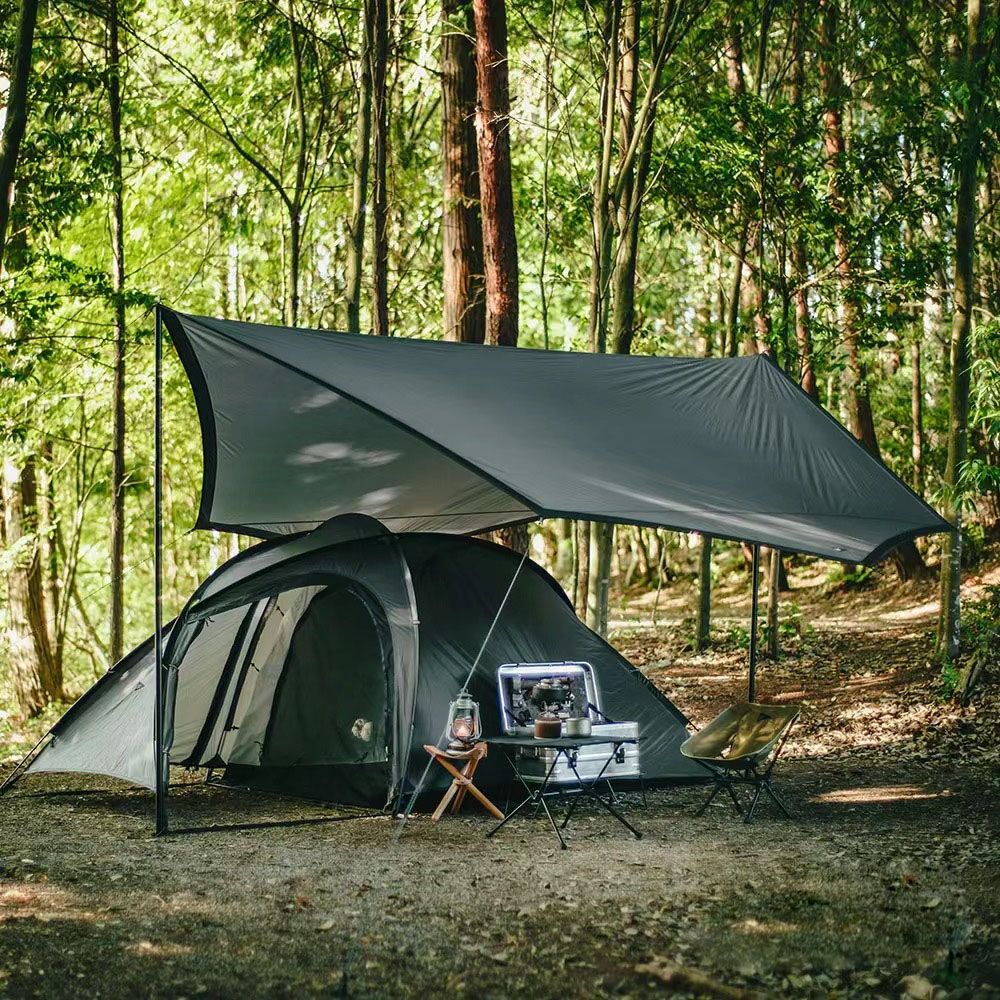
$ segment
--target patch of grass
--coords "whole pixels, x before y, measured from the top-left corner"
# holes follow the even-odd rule
[[[874,571],[872,567],[860,566],[851,567],[845,564],[838,563],[827,573],[827,580],[833,587],[841,589],[861,589],[867,587],[873,582],[871,578]]]
[[[959,678],[959,669],[951,660],[945,660],[941,666],[940,677],[940,687],[939,692],[942,700],[952,700]]]
[[[750,632],[748,628],[738,625],[730,625],[725,634],[725,642],[740,649],[749,649],[750,643]]]

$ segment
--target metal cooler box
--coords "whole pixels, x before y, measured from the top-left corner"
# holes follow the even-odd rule
[[[561,718],[588,717],[592,720],[592,735],[635,737],[639,735],[637,722],[611,722],[603,713],[597,680],[591,665],[583,661],[553,663],[511,663],[501,665],[496,672],[500,715],[505,735],[533,735],[533,722],[539,711],[531,698],[532,687],[544,680],[563,682],[569,693],[564,702],[552,713]],[[517,768],[525,782],[540,784],[552,766],[557,751],[544,748],[518,749]],[[621,746],[617,757],[604,768],[603,779],[641,777],[639,744]],[[583,779],[596,779],[613,749],[610,743],[581,747],[577,760],[577,770]],[[575,783],[576,779],[565,758],[561,757],[549,780],[550,785]]]

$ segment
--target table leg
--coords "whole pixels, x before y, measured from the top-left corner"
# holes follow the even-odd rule
[[[487,839],[491,837],[528,804],[541,805],[560,843],[562,849],[566,850],[567,846],[545,802],[544,794],[550,778],[558,762],[562,750],[558,750],[548,771],[545,776],[539,789],[533,790],[524,780],[512,759],[510,754],[506,754],[508,763],[525,789],[527,794],[525,798],[493,828],[486,835]]]
[[[562,836],[561,830],[557,826],[553,817],[545,801],[545,790],[552,774],[556,767],[561,754],[566,754],[568,761],[569,757],[563,749],[557,749],[552,765],[546,775],[538,794],[540,801],[552,828],[556,835],[560,843],[561,849],[566,850],[567,846]]]
[[[524,780],[513,761],[510,753],[505,750],[504,755],[514,775],[521,783],[524,788],[526,793],[525,797],[518,803],[512,811],[507,812],[503,820],[488,832],[485,837],[490,838],[498,831],[523,808],[528,804],[534,802],[534,793]]]
[[[594,787],[601,781],[605,771],[617,754],[618,746],[615,745],[612,753],[602,767],[598,775],[593,782]],[[562,827],[566,827],[579,801],[580,797],[578,794],[573,800],[563,820]],[[583,782],[577,771],[574,763],[571,758],[567,753],[567,759],[582,787]]]
[[[607,811],[612,815],[635,836],[636,839],[641,839],[641,833],[636,829],[618,812],[609,804],[602,799],[581,777],[578,772],[575,763],[570,760],[570,765],[583,792],[595,800]]]

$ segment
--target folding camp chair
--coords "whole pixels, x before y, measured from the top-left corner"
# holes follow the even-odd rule
[[[771,783],[771,773],[793,726],[800,713],[800,707],[792,705],[781,706],[750,703],[739,703],[725,710],[702,729],[687,739],[680,747],[681,753],[703,766],[714,778],[715,784],[710,795],[696,815],[702,815],[719,792],[724,789],[728,792],[738,812],[744,815],[744,823],[750,823],[762,791],[766,792],[787,818],[790,814],[773,789]],[[735,789],[740,784],[754,786],[753,798],[745,813]]]

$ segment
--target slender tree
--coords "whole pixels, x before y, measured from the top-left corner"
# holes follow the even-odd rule
[[[839,287],[839,321],[841,337],[846,353],[846,362],[843,385],[846,397],[849,429],[876,458],[881,458],[870,397],[867,370],[861,355],[860,318],[858,304],[859,292],[849,232],[849,203],[846,180],[846,147],[843,123],[844,89],[840,64],[839,35],[840,0],[820,0],[821,12],[819,39],[819,63],[824,115],[824,149],[830,204],[833,214],[835,263]],[[924,571],[923,560],[913,541],[909,540],[894,549],[892,556],[900,578],[905,580]]]
[[[818,391],[813,362],[807,282],[808,268],[805,225],[801,222],[795,228],[791,257],[794,288],[795,316],[795,334],[798,353],[798,375],[801,386],[809,396],[818,402]],[[790,103],[793,113],[796,145],[801,148],[806,143],[806,124],[803,103],[805,79],[805,0],[796,0],[792,26],[792,59],[790,93]],[[805,186],[805,173],[800,154],[795,159],[792,178],[793,189],[801,202]]]
[[[819,62],[824,113],[824,136],[827,178],[831,209],[834,214],[834,236],[836,267],[840,292],[839,304],[841,337],[846,351],[846,364],[844,379],[848,418],[851,431],[875,456],[879,455],[865,366],[861,357],[859,321],[854,264],[848,229],[849,209],[846,185],[846,149],[843,122],[844,93],[838,45],[840,0],[820,0],[821,12],[819,39]]]
[[[9,93],[2,137],[0,141],[0,273],[2,273],[11,202],[13,198],[17,163],[28,117],[28,83],[32,66],[32,49],[37,16],[38,0],[21,0],[16,41],[11,65]]]
[[[367,205],[371,146],[373,37],[375,20],[375,6],[383,0],[364,0],[361,13],[361,49],[357,75],[357,103],[353,150],[352,185],[352,208],[350,216],[345,295],[346,302],[347,328],[349,332],[360,333],[360,308]]]
[[[593,187],[591,267],[588,326],[590,348],[592,352],[603,353],[606,349],[609,308],[609,280],[612,244],[612,217],[610,195],[611,176],[614,146],[615,105],[619,65],[618,42],[621,0],[606,0],[602,35],[604,58],[604,71],[601,88],[601,141],[599,145],[599,159],[595,173]],[[626,19],[637,17],[637,2],[630,2]],[[632,102],[634,104],[634,77],[631,84]]]
[[[504,0],[472,0],[476,35],[477,101],[476,118],[480,197],[482,216],[486,314],[485,341],[490,344],[516,346],[518,339],[518,256],[515,230],[511,173],[510,128],[506,11]]]
[[[695,649],[699,651],[703,650],[709,645],[711,630],[711,576],[712,554],[712,535],[701,535],[699,551],[698,591],[699,595],[695,637]]]
[[[444,327],[445,339],[482,344],[485,337],[485,305],[483,283],[482,223],[479,205],[479,182],[475,124],[476,96],[475,27],[471,0],[444,0],[441,56],[443,171],[443,208],[442,212]]]
[[[109,650],[113,662],[117,662],[124,653],[124,554],[126,477],[125,460],[125,355],[126,348],[125,307],[124,191],[122,153],[122,65],[119,35],[121,9],[117,0],[110,0],[106,23],[107,49],[106,84],[111,134],[110,157],[110,226],[112,259],[111,276],[113,315],[113,368],[111,401],[112,411],[112,503],[110,533],[110,629]]]
[[[2,474],[4,525],[4,542],[15,558],[6,574],[8,597],[8,620],[7,643],[16,699],[21,713],[29,718],[37,715],[51,702],[62,698],[62,679],[51,650],[38,531],[38,500],[35,456],[29,454],[19,468],[9,461],[4,464]]]
[[[372,95],[374,126],[373,231],[373,297],[372,318],[374,335],[390,335],[388,304],[388,202],[387,179],[389,125],[389,108],[387,84],[387,73],[389,57],[389,35],[388,0],[374,0],[375,8],[374,44],[372,55]]]
[[[987,70],[985,35],[987,26],[993,31],[991,3],[980,0],[966,0],[967,36],[960,57],[960,73],[966,86],[966,96],[963,109],[955,224],[955,255],[953,293],[953,314],[950,347],[950,396],[947,463],[945,473],[945,515],[957,528],[945,537],[942,554],[940,615],[938,630],[938,649],[940,654],[953,659],[960,649],[960,597],[962,542],[961,534],[962,506],[960,479],[967,453],[970,389],[972,313],[975,301],[974,266],[978,172],[983,127],[981,117]]]
[[[919,332],[914,334],[911,346],[911,421],[912,425],[911,438],[911,451],[913,468],[912,479],[912,486],[915,492],[922,495],[924,491],[923,457],[924,445],[923,420],[923,390],[921,366],[921,340]]]
[[[304,71],[302,29],[298,22],[293,0],[289,0],[287,18],[292,58],[292,93],[295,121],[294,173],[289,208],[289,227],[288,284],[285,312],[285,321],[288,326],[298,325],[300,294],[300,276],[307,178],[310,143],[303,75]]]
[[[618,95],[619,111],[619,154],[612,193],[616,207],[618,239],[613,255],[611,276],[613,309],[611,335],[615,353],[630,354],[636,330],[635,313],[635,292],[640,236],[640,215],[645,196],[652,155],[656,115],[662,95],[662,77],[665,65],[698,15],[698,4],[684,7],[675,0],[666,0],[657,8],[652,32],[651,65],[640,103],[637,90],[641,13],[639,0],[628,0],[623,11]],[[611,562],[614,534],[614,525],[601,525],[596,532],[596,577],[594,581],[594,624],[600,634],[606,635]]]

